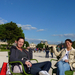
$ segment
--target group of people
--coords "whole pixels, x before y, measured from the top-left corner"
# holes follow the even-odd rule
[[[11,51],[10,60],[11,61],[21,61],[23,63],[25,71],[27,72],[27,69],[30,65],[31,73],[33,75],[50,75],[48,72],[51,67],[51,63],[50,60],[48,61],[38,63],[32,64],[30,61],[30,56],[29,52],[22,48],[22,47],[24,43],[24,38],[23,37],[19,37],[16,42],[17,46],[12,46],[10,50]],[[68,70],[72,69],[73,71],[73,64],[75,61],[74,62],[75,57],[74,59],[75,55],[75,50],[72,46],[72,41],[69,39],[67,39],[65,40],[66,48],[64,48],[60,51],[58,52],[55,47],[52,47],[53,51],[56,56],[60,56],[60,57],[56,65],[57,67],[57,75],[65,75],[65,71]],[[25,59],[22,58],[26,57],[25,58]],[[15,64],[14,65],[15,67]]]
[[[57,49],[58,52],[64,48],[65,48],[64,45],[61,45],[61,47],[58,45],[56,49]]]
[[[49,51],[51,55],[51,58],[53,58],[53,46],[50,47],[50,49],[47,45],[46,50],[46,56],[44,57],[49,58]]]
[[[53,52],[54,54],[53,47],[54,46],[48,47],[47,45],[46,50],[46,56],[44,57],[49,58],[49,51],[51,55],[51,58],[53,58]],[[61,51],[64,47],[62,44],[61,48],[60,48],[59,44],[56,48],[57,52]]]
[[[33,48],[34,52],[40,52],[44,50],[45,49],[39,48],[34,48],[34,50]]]

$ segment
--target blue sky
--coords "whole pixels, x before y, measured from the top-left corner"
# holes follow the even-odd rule
[[[66,41],[64,40],[68,38],[71,39],[73,42],[75,39],[75,0],[0,0],[0,24],[2,24],[7,23],[12,21],[16,23],[18,26],[22,27],[23,31],[25,35],[25,39],[30,43],[34,42],[35,44],[40,43],[40,41],[48,41],[49,44],[56,44]]]

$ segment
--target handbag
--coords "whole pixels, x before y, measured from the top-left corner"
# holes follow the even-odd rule
[[[23,65],[15,65],[13,69],[13,72],[16,73],[23,73],[22,66]]]
[[[16,73],[23,73],[22,66],[23,65],[15,65],[13,69],[13,72]],[[25,57],[23,57],[21,60],[28,59]]]
[[[0,75],[6,75],[7,68],[7,64],[8,63],[4,62],[1,70]]]

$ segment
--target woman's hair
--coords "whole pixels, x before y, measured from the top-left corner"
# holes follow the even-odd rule
[[[66,39],[65,42],[68,41],[71,43],[73,43],[72,40],[68,39]]]
[[[19,41],[19,39],[23,39],[24,41],[24,37],[19,37],[18,36],[17,41]]]

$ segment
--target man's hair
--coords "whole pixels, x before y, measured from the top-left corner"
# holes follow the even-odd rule
[[[71,39],[66,39],[65,42],[68,41],[71,43],[73,43]]]

